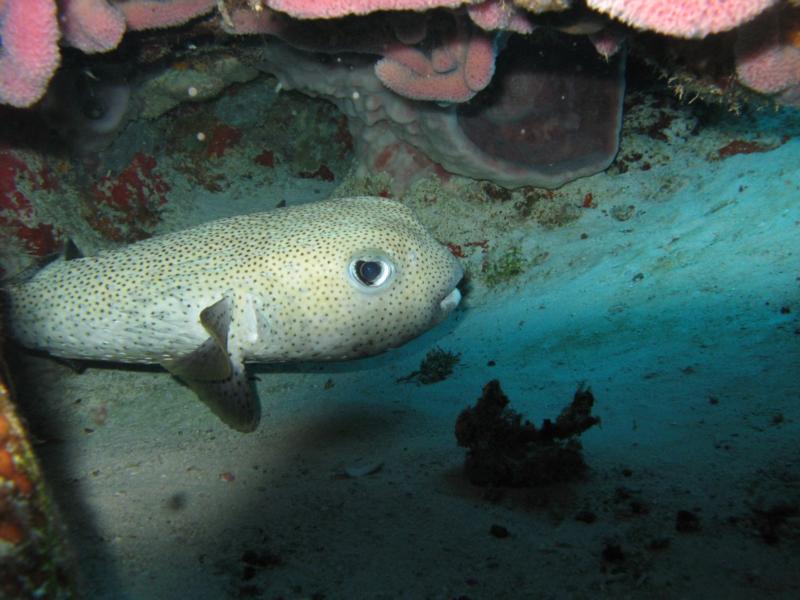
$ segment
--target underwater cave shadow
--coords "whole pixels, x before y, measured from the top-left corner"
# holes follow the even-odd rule
[[[334,551],[350,537],[352,527],[349,521],[327,520],[351,506],[366,502],[379,506],[387,502],[393,489],[366,481],[372,475],[356,478],[346,476],[345,468],[355,464],[368,464],[374,460],[390,464],[393,456],[380,450],[370,453],[372,446],[401,445],[399,431],[408,427],[403,415],[393,414],[368,401],[344,400],[333,405],[287,418],[283,414],[280,419],[280,441],[267,432],[250,434],[238,448],[233,463],[244,471],[251,465],[259,465],[254,477],[252,472],[242,476],[235,469],[235,491],[225,495],[225,512],[195,523],[203,532],[191,549],[205,564],[214,565],[215,573],[209,580],[218,598],[223,596],[222,589],[255,587],[273,592],[288,575],[300,567],[285,543],[287,532],[303,538],[311,535],[320,545],[333,544],[325,551]],[[217,494],[210,485],[201,492],[190,486],[176,490],[168,502],[178,509],[191,503],[195,493]],[[155,556],[173,551],[165,540],[153,540],[149,551]],[[363,485],[360,499],[352,499],[353,487],[361,478]],[[245,573],[254,571],[262,574],[250,581]],[[277,426],[266,419],[260,426],[266,428]],[[364,463],[350,461],[356,456],[363,457]],[[375,477],[385,477],[380,468]]]
[[[404,415],[393,413],[383,415],[371,405],[353,400],[344,405],[340,405],[333,409],[316,411],[312,415],[293,421],[289,427],[284,428],[284,435],[291,437],[293,452],[307,460],[316,460],[322,458],[327,454],[345,452],[351,449],[363,447],[374,442],[384,444],[397,430],[402,428]]]

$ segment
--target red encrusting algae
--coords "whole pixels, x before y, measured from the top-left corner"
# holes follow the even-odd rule
[[[36,170],[30,167],[19,154],[8,150],[0,150],[0,227],[10,229],[18,239],[22,241],[29,252],[37,256],[44,256],[55,253],[61,245],[60,234],[52,224],[38,222],[35,208],[27,194],[38,191],[58,191],[58,182],[47,166],[42,166]]]
[[[129,165],[117,175],[105,175],[94,183],[89,194],[89,212],[87,220],[92,227],[109,239],[121,242],[130,242],[150,237],[152,228],[159,223],[161,209],[168,202],[167,193],[172,188],[156,171],[157,165],[156,158],[140,152],[135,154]]]

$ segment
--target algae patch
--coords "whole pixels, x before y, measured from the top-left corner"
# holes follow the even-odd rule
[[[455,366],[460,362],[460,354],[447,351],[437,346],[428,352],[420,364],[420,368],[407,375],[396,380],[398,383],[403,382],[408,382],[415,380],[419,383],[425,385],[442,381],[451,375]]]

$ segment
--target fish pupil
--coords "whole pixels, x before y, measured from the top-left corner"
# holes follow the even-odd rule
[[[371,261],[356,261],[356,273],[359,279],[366,285],[375,285],[380,278],[382,274],[384,267],[381,262]]]

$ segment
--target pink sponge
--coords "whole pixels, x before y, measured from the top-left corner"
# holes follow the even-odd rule
[[[710,34],[730,30],[750,20],[771,6],[776,4],[779,0],[587,0],[587,6],[597,11],[608,14],[634,27],[684,38],[701,38]]]
[[[108,4],[107,0],[60,0],[62,32],[65,39],[70,45],[88,53],[105,52],[114,48],[119,44],[126,29],[125,19],[122,13],[116,8]]]
[[[458,36],[434,48],[430,59],[418,50],[403,46],[387,50],[385,57],[375,65],[375,73],[384,85],[404,97],[419,100],[432,100],[442,102],[466,102],[490,83],[495,69],[495,52],[491,37],[482,31],[471,29],[460,23]]]
[[[740,82],[751,89],[764,94],[773,95],[775,100],[782,104],[800,106],[800,9],[789,8],[782,11],[771,11],[739,30],[735,48],[737,76]]]
[[[48,82],[60,62],[58,47],[59,31],[54,0],[0,0],[0,38],[2,42],[0,49],[0,102],[20,107],[29,106],[39,100],[45,91]]]
[[[466,0],[321,0],[268,0],[267,5],[274,10],[286,13],[292,17],[304,19],[333,18],[349,15],[362,15],[380,11],[408,10],[421,11],[443,7],[456,7],[464,4]]]
[[[129,0],[116,5],[124,15],[129,29],[138,30],[165,28],[185,23],[194,18],[207,13],[214,9],[217,4],[217,0]]]
[[[0,103],[23,107],[32,105],[42,97],[50,79],[60,63],[59,40],[62,35],[66,43],[88,53],[109,51],[118,46],[127,29],[138,30],[172,26],[184,23],[195,17],[208,13],[217,5],[217,0],[0,0]]]

